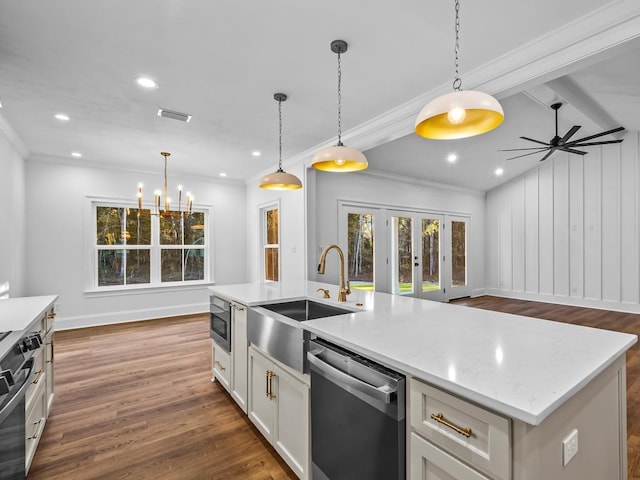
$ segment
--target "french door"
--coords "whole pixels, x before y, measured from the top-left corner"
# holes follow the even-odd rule
[[[390,233],[389,254],[391,293],[441,301],[467,296],[471,293],[468,277],[467,247],[468,239],[468,218],[443,214],[389,210],[389,229]]]

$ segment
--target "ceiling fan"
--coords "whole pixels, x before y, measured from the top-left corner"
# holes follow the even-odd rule
[[[556,151],[563,151],[580,155],[584,155],[589,153],[575,148],[576,147],[580,148],[590,146],[618,143],[622,143],[623,139],[589,142],[590,140],[610,134],[624,130],[624,127],[619,127],[576,140],[568,141],[582,126],[574,125],[562,138],[558,134],[558,111],[563,103],[555,103],[550,106],[555,112],[555,135],[549,142],[545,142],[522,136],[519,138],[542,145],[544,145],[540,147],[497,150],[506,152],[525,151],[532,150],[531,152],[509,158],[506,160],[511,160],[548,151],[539,161],[544,161]]]

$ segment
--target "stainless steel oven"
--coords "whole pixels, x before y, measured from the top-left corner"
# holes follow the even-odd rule
[[[33,363],[32,356],[33,350],[41,347],[42,340],[39,334],[32,334],[23,336],[22,332],[0,333],[0,480],[9,480],[24,479],[26,474],[25,461],[25,394],[33,379]]]
[[[229,353],[231,352],[231,307],[230,302],[222,298],[214,296],[211,296],[210,309],[210,336],[219,346]]]

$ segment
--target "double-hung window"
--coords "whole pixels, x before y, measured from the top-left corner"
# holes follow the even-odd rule
[[[155,215],[148,209],[139,209],[115,203],[103,202],[92,202],[95,235],[94,256],[94,287],[101,288],[176,285],[209,281],[208,252],[207,211],[195,211],[188,215],[173,211],[167,214]]]

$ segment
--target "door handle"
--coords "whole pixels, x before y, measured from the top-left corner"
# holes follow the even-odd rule
[[[276,396],[273,392],[273,383],[272,381],[275,376],[276,378],[276,374],[272,371],[267,371],[268,387],[268,395],[269,400],[272,400],[276,398]]]

